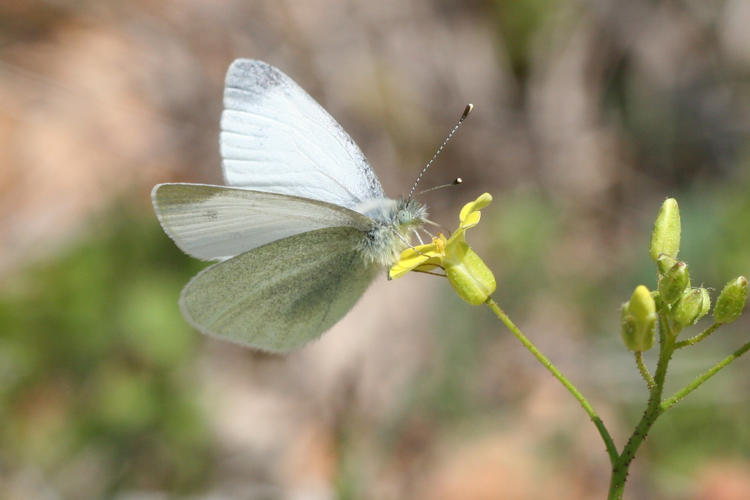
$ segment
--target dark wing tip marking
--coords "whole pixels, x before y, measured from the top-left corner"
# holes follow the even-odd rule
[[[225,89],[254,90],[260,89],[265,90],[281,85],[284,79],[283,73],[273,66],[259,60],[245,59],[237,59],[231,63],[227,72],[225,80]]]

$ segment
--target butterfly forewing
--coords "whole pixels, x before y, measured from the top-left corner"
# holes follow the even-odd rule
[[[270,242],[307,231],[328,227],[351,226],[365,232],[371,228],[372,220],[352,210],[323,202],[285,195],[219,186],[174,183],[156,185],[152,192],[152,199],[156,213],[165,231],[185,253],[203,260],[221,259],[237,255]]]
[[[372,281],[378,270],[378,266],[365,261],[356,248],[364,233],[352,227],[335,227],[316,230],[289,237],[260,247],[209,267],[193,278],[183,290],[180,303],[184,315],[197,329],[205,333],[261,350],[283,353],[294,349],[317,337],[340,319],[355,303]]]
[[[220,144],[225,182],[230,185],[315,199],[354,209],[363,201],[384,196],[380,183],[356,144],[334,119],[311,97],[290,78],[273,66],[257,60],[238,59],[233,62],[227,73],[221,127]]]

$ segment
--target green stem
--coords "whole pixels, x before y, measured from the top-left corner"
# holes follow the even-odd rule
[[[639,371],[646,382],[648,387],[649,391],[653,390],[655,384],[654,380],[645,364],[644,364],[642,352],[640,351],[635,351],[634,354],[635,360]]]
[[[675,349],[679,349],[685,347],[694,345],[699,342],[703,340],[714,332],[722,323],[714,323],[699,334],[688,339],[675,344]]]
[[[613,466],[618,459],[618,453],[614,443],[605,425],[592,406],[576,387],[554,366],[550,360],[539,351],[536,347],[520,330],[510,319],[507,315],[491,297],[487,298],[486,303],[496,315],[514,335],[531,354],[535,356],[538,361],[573,395],[589,416],[599,432],[604,443],[611,462]]]
[[[662,412],[667,410],[677,403],[686,396],[722,369],[741,356],[750,349],[750,342],[748,342],[705,372],[697,377],[690,383],[663,402],[660,406]]]
[[[669,362],[674,351],[675,337],[664,313],[660,312],[659,316],[660,324],[659,332],[660,340],[660,349],[659,358],[654,378],[654,385],[651,390],[647,407],[643,415],[618,458],[613,465],[608,500],[621,500],[623,495],[630,464],[634,458],[638,448],[646,437],[650,429],[658,417],[663,412],[660,403]]]

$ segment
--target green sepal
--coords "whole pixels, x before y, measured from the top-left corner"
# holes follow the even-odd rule
[[[475,252],[466,243],[461,243],[456,248],[452,259],[444,264],[444,270],[449,281],[459,296],[472,305],[481,305],[496,289],[496,281],[492,272]]]
[[[679,300],[682,294],[690,285],[690,279],[687,265],[681,261],[675,263],[668,271],[661,276],[658,287],[662,299],[665,303],[670,305]]]
[[[673,307],[672,314],[674,321],[683,327],[692,325],[705,316],[710,308],[711,301],[708,292],[705,288],[689,288],[684,291],[676,305]]]
[[[660,275],[664,275],[677,263],[677,259],[668,255],[662,253],[658,256],[656,261]]]

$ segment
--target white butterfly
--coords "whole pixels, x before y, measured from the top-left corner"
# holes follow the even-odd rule
[[[201,332],[265,351],[283,353],[298,348],[335,324],[355,303],[381,268],[395,263],[401,250],[409,246],[409,238],[426,220],[425,206],[412,199],[389,200],[361,151],[340,125],[293,80],[276,68],[258,60],[237,59],[230,65],[226,78],[220,140],[223,174],[227,186],[178,183],[157,184],[152,191],[153,206],[163,228],[183,252],[200,259],[221,261],[200,272],[183,289],[179,302],[184,317]]]

